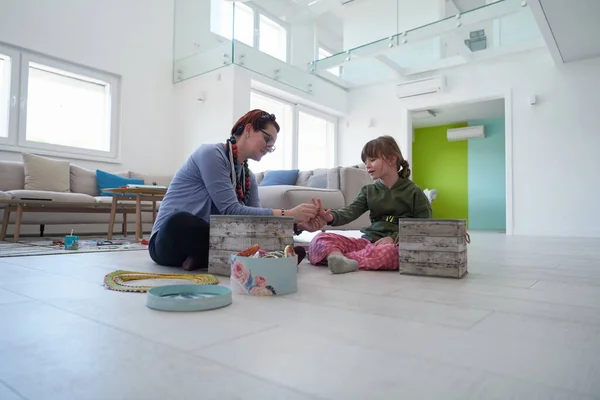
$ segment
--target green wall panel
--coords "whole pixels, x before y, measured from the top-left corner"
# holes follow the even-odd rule
[[[414,133],[412,169],[413,173],[412,179],[423,189],[438,189],[437,198],[432,202],[433,218],[448,219],[468,219],[469,212],[468,207],[469,200],[468,189],[468,141],[462,141],[448,142],[447,137],[447,129],[469,126],[465,123],[427,128],[416,129]]]

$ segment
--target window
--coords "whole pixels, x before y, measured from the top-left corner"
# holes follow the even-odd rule
[[[211,4],[211,31],[231,41],[232,35],[238,40],[250,46],[254,46],[254,23],[254,10],[248,6],[238,2],[233,3],[220,0],[213,0]],[[213,17],[218,19],[216,22],[212,20]],[[235,26],[233,23],[235,18]]]
[[[249,164],[250,169],[254,172],[262,172],[268,170],[292,169],[293,139],[291,133],[293,130],[293,105],[283,101],[255,92],[251,92],[251,109],[260,109],[276,115],[277,122],[280,126],[280,130],[277,140],[275,144],[276,148],[274,152],[266,154],[259,163],[250,159]]]
[[[260,15],[260,22],[259,29],[260,35],[259,46],[259,50],[285,62],[287,61],[287,32],[284,27],[273,20],[263,15]]]
[[[319,47],[318,50],[317,59],[320,60],[325,58],[330,57],[334,54],[333,53],[327,50],[322,47]],[[338,77],[342,76],[341,75],[341,68],[343,67],[334,67],[329,69],[326,71]]]
[[[45,143],[106,152],[110,152],[110,112],[109,108],[110,87],[108,83],[70,74],[66,71],[56,70],[37,63],[29,63],[28,72],[26,122],[25,137],[26,141],[30,142]]]
[[[84,156],[88,158],[108,160],[117,158],[118,154],[117,143],[118,77],[24,51],[12,50],[18,53],[10,59],[0,55],[0,123],[0,132],[6,132],[5,150],[23,151],[29,149],[35,149],[42,153],[61,153],[66,156]],[[7,87],[10,81],[19,83],[13,90]],[[9,107],[13,96],[12,104],[21,106]],[[10,72],[6,72],[10,65]]]
[[[260,162],[249,161],[249,166],[253,172],[263,172],[269,170],[276,170],[297,168],[301,170],[310,170],[318,168],[330,168],[335,166],[335,146],[337,123],[336,118],[305,107],[293,104],[259,92],[251,91],[251,108],[263,110],[275,114],[281,129],[276,144],[276,150],[264,156]]]
[[[283,22],[272,16],[253,4],[244,3],[221,0],[211,0],[211,31],[231,41],[233,35],[235,39],[264,53],[279,59],[287,63],[288,51],[288,31]]]
[[[334,158],[335,150],[334,146],[335,134],[335,123],[333,119],[329,119],[315,115],[311,113],[300,111],[298,114],[298,146],[297,150],[298,166],[299,170],[312,170],[318,168],[330,168],[334,167]]]
[[[254,46],[254,35],[255,31],[254,10],[248,6],[236,1],[234,13],[235,24],[233,30],[235,39],[240,41],[250,46]]]
[[[0,53],[0,138],[8,138],[8,122],[10,102],[10,82],[11,78],[10,67],[10,57]]]

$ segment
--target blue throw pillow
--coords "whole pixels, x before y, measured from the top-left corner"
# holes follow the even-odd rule
[[[96,170],[96,175],[98,190],[100,196],[112,196],[112,193],[106,193],[102,192],[102,189],[118,188],[122,186],[126,186],[128,184],[143,184],[145,183],[143,179],[128,178],[106,172],[100,170]]]
[[[260,185],[261,186],[291,185],[295,185],[299,171],[298,169],[294,170],[283,170],[267,171],[263,180]]]

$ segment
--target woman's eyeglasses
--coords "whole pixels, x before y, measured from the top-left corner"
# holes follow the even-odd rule
[[[267,151],[270,153],[274,152],[276,148],[274,145],[275,140],[274,140],[273,136],[266,132],[265,130],[261,129],[259,130],[263,133],[265,142],[267,147]]]

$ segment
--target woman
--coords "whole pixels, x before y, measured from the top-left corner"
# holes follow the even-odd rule
[[[294,217],[299,229],[314,229],[323,222],[318,216],[318,207],[314,204],[302,204],[290,210],[261,208],[255,178],[248,168],[248,158],[259,162],[263,156],[273,151],[280,128],[274,115],[261,110],[252,110],[243,116],[236,122],[231,131],[231,136],[225,143],[205,144],[196,149],[175,175],[161,204],[158,215],[153,227],[149,244],[149,253],[155,263],[165,266],[180,266],[187,270],[191,270],[208,267],[210,215],[253,215],[286,216]]]

